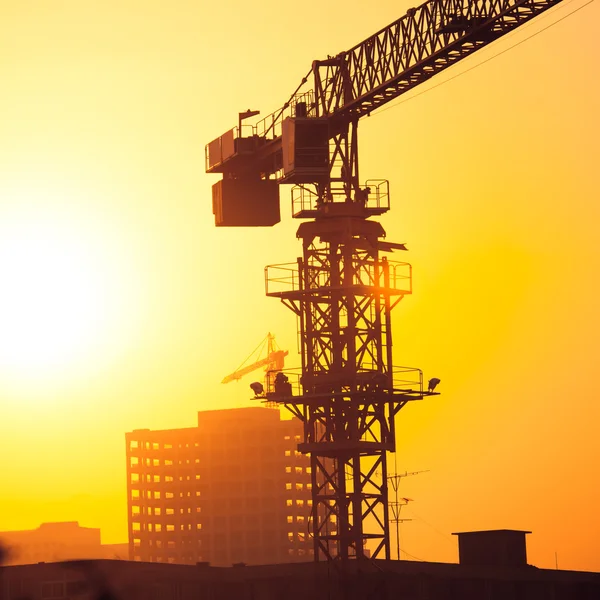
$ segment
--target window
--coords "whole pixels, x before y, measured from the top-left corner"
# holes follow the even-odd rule
[[[296,483],[295,488],[298,491],[302,491],[304,487],[302,483]]]
[[[291,455],[291,450],[285,450],[285,455],[286,457],[290,457]]]
[[[294,468],[296,469],[295,470],[296,474],[302,474],[303,472],[303,468],[298,466]]]
[[[287,523],[293,523],[294,519],[292,515],[288,515],[287,518]]]
[[[157,532],[161,532],[162,530],[162,525],[160,524],[155,524],[154,527],[154,531]]]
[[[139,458],[136,456],[132,456],[134,457],[130,457],[130,465],[133,466],[137,466],[139,463]]]
[[[292,483],[288,482],[287,484],[286,482],[286,490],[290,491],[291,489],[292,491]]]
[[[285,471],[287,473],[291,473],[292,471],[292,470],[291,466],[286,466]]]

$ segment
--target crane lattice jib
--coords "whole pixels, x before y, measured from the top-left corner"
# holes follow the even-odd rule
[[[290,100],[280,109],[258,123],[256,134],[268,137],[279,137],[281,124],[285,117],[295,115],[295,107],[300,102],[306,103],[309,116],[328,116],[333,123],[343,123],[360,118],[422,83],[431,77],[561,2],[561,0],[431,0],[415,8],[409,9],[405,15],[347,51],[313,63],[314,85],[312,90],[305,89],[308,78],[304,79]]]

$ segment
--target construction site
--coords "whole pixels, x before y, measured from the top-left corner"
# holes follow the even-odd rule
[[[397,347],[392,332],[393,313],[402,310],[402,300],[413,293],[413,274],[405,242],[389,241],[378,218],[394,209],[392,187],[387,179],[370,179],[359,170],[359,123],[367,117],[559,4],[562,0],[428,0],[346,51],[315,61],[268,117],[252,106],[235,116],[235,125],[205,146],[205,172],[221,177],[212,187],[212,214],[217,228],[262,228],[269,237],[289,206],[298,226],[299,257],[276,255],[264,271],[265,293],[271,303],[281,302],[297,322],[299,365],[291,349],[279,349],[271,332],[245,362],[223,378],[223,384],[242,380],[236,391],[255,404],[250,407],[199,411],[195,426],[173,429],[137,429],[126,434],[127,513],[130,561],[85,561],[5,567],[0,586],[0,600],[102,598],[179,600],[244,598],[254,600],[321,598],[334,599],[589,600],[600,597],[599,574],[538,568],[527,564],[526,531],[507,529],[455,532],[459,564],[402,560],[399,529],[403,499],[397,495],[401,474],[394,465],[398,439],[397,422],[410,402],[443,402],[444,381],[438,373],[396,363]]]

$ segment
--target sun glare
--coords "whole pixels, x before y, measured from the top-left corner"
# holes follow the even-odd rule
[[[32,379],[73,368],[89,359],[108,324],[110,313],[108,298],[113,290],[107,289],[106,270],[101,268],[97,250],[83,232],[63,223],[41,218],[8,222],[0,224],[0,278],[2,285],[0,296],[0,370],[11,375],[23,376]]]

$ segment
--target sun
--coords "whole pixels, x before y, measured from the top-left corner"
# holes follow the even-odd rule
[[[111,283],[106,275],[111,271],[102,264],[101,255],[83,228],[49,217],[29,217],[9,220],[0,225],[0,368],[2,372],[33,378],[77,368],[85,361],[94,359],[93,354],[110,324],[111,315]]]

